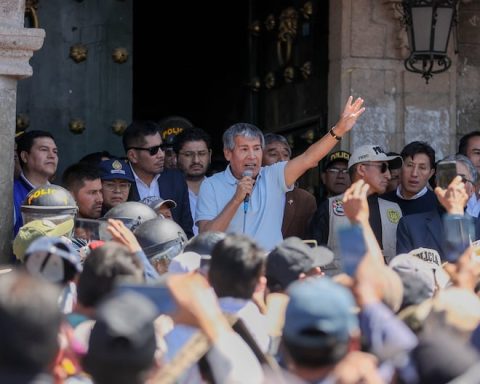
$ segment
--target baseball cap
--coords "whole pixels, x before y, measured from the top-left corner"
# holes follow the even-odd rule
[[[351,155],[348,164],[348,168],[358,163],[374,161],[388,162],[392,168],[399,168],[402,164],[402,160],[401,156],[388,156],[385,152],[380,146],[376,145],[364,145],[355,149]]]
[[[272,288],[279,285],[282,290],[286,289],[289,284],[298,279],[299,274],[308,272],[311,268],[326,266],[332,262],[334,258],[333,252],[327,248],[322,246],[310,247],[297,237],[291,237],[286,239],[270,252],[267,259],[266,270],[267,284]]]
[[[201,264],[201,257],[198,253],[194,252],[184,252],[174,257],[171,261],[168,267],[168,272],[174,274],[182,274],[191,272],[195,271],[199,269]]]
[[[325,169],[329,168],[332,163],[339,161],[343,161],[347,164],[349,160],[351,155],[350,152],[349,152],[341,150],[340,151],[336,151],[331,153],[326,156],[326,159],[324,165],[324,169]]]
[[[23,261],[25,252],[31,243],[36,239],[43,236],[56,237],[64,236],[69,237],[74,227],[74,219],[69,219],[59,224],[57,224],[47,219],[40,219],[31,221],[21,227],[13,243],[13,252],[19,261]]]
[[[430,298],[435,294],[438,289],[442,289],[446,287],[449,281],[448,275],[442,268],[433,263],[427,262],[411,254],[401,254],[396,256],[390,261],[389,265],[400,277],[402,281],[404,289],[402,308],[411,305],[419,304],[425,300]]]
[[[29,273],[36,276],[40,276],[53,283],[62,282],[69,273],[65,270],[65,266],[62,259],[68,262],[78,274],[83,270],[80,257],[71,244],[67,239],[59,237],[51,237],[43,236],[33,241],[27,249],[25,253],[25,267]],[[72,276],[68,276],[69,279],[73,277],[74,273]]]
[[[102,173],[101,180],[112,180],[117,179],[124,180],[128,181],[132,183],[135,181],[130,167],[125,160],[115,159],[110,159],[108,160],[104,160],[99,163],[99,167]]]
[[[142,198],[141,202],[147,205],[154,210],[158,210],[161,206],[165,205],[169,208],[171,209],[176,208],[177,205],[175,201],[170,199],[164,199],[157,197],[147,197],[143,199]]]
[[[117,372],[121,371],[127,375],[147,369],[152,366],[156,347],[156,337],[153,322],[156,317],[156,311],[154,305],[151,301],[139,294],[131,291],[115,291],[101,302],[96,311],[96,322],[91,332],[88,351],[83,361],[85,370],[94,377],[107,377],[112,374],[112,370]]]
[[[290,286],[287,292],[290,298],[286,310],[283,338],[290,343],[307,348],[333,347],[338,343],[343,344],[348,342],[353,332],[359,328],[358,318],[355,314],[355,302],[350,290],[334,282],[329,277],[316,277],[297,281]]]

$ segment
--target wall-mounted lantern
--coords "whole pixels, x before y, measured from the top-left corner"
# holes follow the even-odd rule
[[[447,55],[448,44],[450,35],[453,28],[455,35],[457,8],[458,0],[402,0],[403,19],[407,32],[410,51],[410,55],[405,61],[405,66],[407,70],[415,73],[420,73],[427,83],[434,74],[440,73],[446,71],[451,65],[452,61]]]

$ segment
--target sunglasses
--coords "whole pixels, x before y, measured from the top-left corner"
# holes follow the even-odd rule
[[[164,152],[168,148],[166,144],[160,144],[162,145],[158,145],[150,147],[145,148],[141,147],[131,147],[127,149],[131,149],[148,151],[149,155],[152,156],[156,155],[160,149]]]
[[[363,165],[368,166],[373,166],[379,168],[381,173],[386,173],[389,169],[388,163],[384,163],[386,162],[380,164],[378,163],[363,163]]]

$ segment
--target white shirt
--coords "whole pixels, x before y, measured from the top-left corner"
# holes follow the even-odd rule
[[[133,167],[131,167],[134,177],[139,196],[140,200],[141,200],[147,197],[152,197],[161,198],[160,194],[159,189],[158,179],[160,178],[161,174],[157,174],[149,185],[142,181],[134,171]]]
[[[196,206],[198,198],[198,196],[194,192],[189,189],[188,191],[189,195],[189,201],[192,217],[194,224],[192,229],[195,236],[198,235],[199,231],[198,227],[196,224],[195,215],[196,217]]]
[[[400,184],[397,188],[396,193],[397,197],[401,198],[403,200],[412,200],[417,199],[421,197],[427,193],[428,189],[426,186],[416,194],[410,198],[407,198],[402,195],[401,189],[401,185]]]

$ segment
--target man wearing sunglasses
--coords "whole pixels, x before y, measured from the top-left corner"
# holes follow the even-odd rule
[[[173,169],[164,168],[165,155],[164,150],[165,148],[157,124],[150,121],[135,121],[128,126],[123,135],[123,145],[132,170],[135,180],[130,189],[128,201],[139,201],[146,198],[161,198],[165,200],[169,199],[177,202],[177,207],[172,210],[173,219],[180,225],[190,239],[193,235],[192,229],[193,223],[190,207],[187,184],[181,171]]]
[[[380,146],[372,145],[364,145],[354,150],[348,162],[348,169],[352,183],[362,179],[369,185],[369,193],[368,200],[370,215],[369,221],[387,261],[395,255],[396,243],[396,228],[402,213],[398,204],[379,198],[378,195],[385,193],[389,181],[391,177],[389,166],[397,167],[402,164],[401,156],[388,156]],[[318,244],[326,244],[332,249],[337,249],[337,231],[339,227],[350,224],[344,213],[343,206],[343,194],[331,197],[320,205],[312,220],[311,225],[312,238],[317,240]],[[334,263],[324,269],[327,274],[332,275],[339,272],[340,262],[337,258]]]

